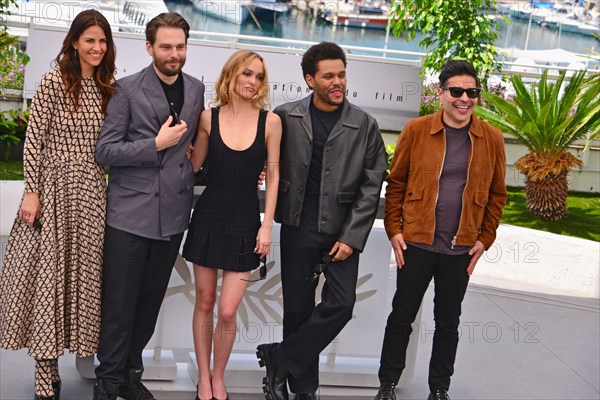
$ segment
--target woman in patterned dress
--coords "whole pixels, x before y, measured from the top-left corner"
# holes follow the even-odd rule
[[[207,187],[196,204],[188,232],[183,254],[186,259],[194,264],[196,299],[193,320],[194,343],[198,367],[198,385],[196,399],[228,399],[223,377],[235,338],[237,309],[244,295],[251,270],[258,267],[260,258],[265,258],[271,250],[271,233],[277,196],[279,177],[278,173],[279,151],[282,129],[281,120],[276,114],[266,111],[269,91],[266,68],[262,57],[254,52],[243,50],[233,54],[226,63],[216,84],[216,108],[204,110],[201,114],[197,137],[191,159],[194,170],[199,170],[208,154]],[[266,185],[264,218],[261,225],[256,179],[263,169],[266,160],[268,168]],[[217,315],[217,325],[213,328],[213,313],[216,300],[218,269],[223,270]],[[214,345],[214,360],[211,378],[210,361]]]
[[[8,240],[0,281],[0,347],[14,350],[26,347],[29,355],[35,359],[35,400],[58,400],[60,395],[60,378],[58,372],[58,358],[66,349],[79,356],[92,356],[97,349],[100,323],[102,249],[104,233],[106,196],[104,171],[94,160],[95,145],[104,120],[106,107],[112,95],[115,65],[115,50],[109,23],[102,14],[94,10],[86,10],[76,16],[65,38],[54,68],[45,74],[37,88],[32,104],[24,151],[25,192]]]

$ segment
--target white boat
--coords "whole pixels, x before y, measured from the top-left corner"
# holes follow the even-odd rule
[[[389,19],[387,15],[366,14],[346,13],[338,13],[326,19],[334,25],[342,26],[377,29],[387,29]]]
[[[391,16],[389,7],[386,2],[376,1],[363,1],[355,3],[348,11],[340,9],[337,12],[325,17],[325,19],[334,25],[343,26],[363,28],[384,29],[388,27],[389,20]]]
[[[349,2],[347,2],[340,0],[308,0],[308,8],[311,9],[314,16],[328,21],[332,21],[331,20],[335,14],[342,13],[352,13],[354,10],[354,5]]]
[[[118,19],[119,23],[126,26],[119,27],[119,31],[123,31],[139,33],[145,33],[145,26],[150,20],[159,14],[164,12],[168,12],[168,9],[163,1],[132,1],[126,0],[113,2],[113,7],[118,6]],[[139,26],[139,28],[132,27],[134,26]]]
[[[263,18],[267,19],[272,18],[276,19],[279,14],[287,12],[290,7],[285,3],[275,1],[265,0],[194,0],[193,5],[195,9],[202,13],[224,21],[236,24],[242,24],[251,14],[255,21]]]
[[[230,23],[239,24],[243,23],[249,15],[249,8],[250,0],[194,0],[193,5],[195,9],[204,14]]]
[[[568,16],[550,16],[545,19],[543,23],[546,27],[553,29],[559,29],[563,32],[575,33],[587,36],[594,36],[594,33],[600,34],[600,27],[593,21],[588,22],[578,19],[573,13]]]

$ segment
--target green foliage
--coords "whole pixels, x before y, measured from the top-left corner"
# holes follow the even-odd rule
[[[596,193],[587,193],[569,192],[567,200],[568,213],[564,218],[558,221],[544,221],[539,219],[528,210],[525,198],[526,197],[524,188],[508,187],[508,198],[507,203],[503,210],[503,214],[501,223],[545,231],[558,234],[592,240],[600,242],[600,224],[590,222],[600,220],[600,196]]]
[[[8,12],[11,5],[13,5],[17,6],[19,2],[19,0],[0,0],[0,13],[4,13]]]
[[[600,137],[600,80],[594,79],[589,82],[586,78],[586,71],[582,70],[572,76],[563,91],[561,90],[565,81],[566,71],[562,72],[556,82],[550,82],[547,78],[547,70],[543,73],[540,81],[527,87],[520,76],[516,74],[511,76],[510,80],[515,90],[514,102],[508,101],[491,93],[483,93],[484,100],[492,105],[492,109],[479,107],[474,112],[480,117],[501,130],[514,136],[540,158],[548,160],[557,157],[577,140],[584,138],[591,132],[588,146],[591,141]]]
[[[24,83],[24,79],[25,65],[29,62],[30,58],[27,54],[19,50],[18,46],[10,46],[2,51],[2,55],[0,57],[0,94],[6,89],[23,89]]]
[[[437,84],[425,84],[424,82],[422,89],[420,111],[419,115],[422,116],[432,114],[436,112],[441,108],[441,104],[439,100],[439,96],[437,92]]]
[[[395,147],[397,147],[393,144],[387,144],[386,146],[385,144],[385,149],[387,158],[387,162],[386,179],[388,175],[389,176],[391,165],[392,159],[395,151]]]
[[[0,94],[2,94],[3,90],[8,88],[13,89],[22,89],[24,82],[24,75],[25,65],[29,62],[29,57],[24,53],[19,50],[19,38],[9,35],[6,29],[5,21],[0,15]],[[18,4],[17,0],[0,0],[0,14],[10,14],[10,6]]]
[[[10,46],[14,46],[18,44],[19,40],[18,41],[18,37],[14,37],[8,34],[8,32],[4,30],[0,30],[0,49],[4,49]]]
[[[458,58],[467,60],[473,64],[484,83],[492,72],[500,69],[500,64],[494,59],[499,53],[494,43],[498,35],[499,23],[485,14],[489,11],[493,13],[497,11],[496,0],[471,0],[467,1],[447,0],[394,0],[391,8],[395,16],[391,21],[393,32],[396,36],[403,35],[407,41],[415,38],[417,31],[421,31],[425,38],[418,44],[425,49],[430,49],[424,61],[424,69],[431,69],[439,71],[444,62],[450,58]]]
[[[29,111],[22,112],[18,110],[10,110],[8,111],[0,112],[0,141],[6,142],[7,147],[4,157],[7,158],[11,147],[20,143],[24,139],[28,123]]]
[[[23,161],[5,161],[0,159],[0,181],[7,180],[23,180],[24,178],[23,165]]]

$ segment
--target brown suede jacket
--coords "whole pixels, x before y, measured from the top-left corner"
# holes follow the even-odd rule
[[[434,114],[414,119],[407,123],[399,138],[393,159],[390,174],[387,181],[384,224],[389,239],[401,232],[404,240],[420,243],[432,244],[435,230],[435,210],[438,196],[439,180],[445,159],[445,137],[442,116],[443,110]],[[455,245],[472,246],[479,240],[488,249],[495,240],[496,232],[507,197],[505,183],[506,161],[504,142],[501,132],[473,115],[469,132],[472,144],[469,159],[467,182],[463,194],[461,218],[455,240]]]

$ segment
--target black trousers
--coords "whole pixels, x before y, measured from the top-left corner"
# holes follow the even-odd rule
[[[351,318],[356,298],[356,287],[358,274],[359,254],[356,250],[348,259],[330,264],[323,272],[325,280],[319,305],[315,305],[315,294],[317,283],[312,283],[306,278],[325,253],[329,252],[336,241],[338,236],[316,232],[316,216],[304,212],[300,228],[282,225],[280,236],[281,240],[282,280],[284,307],[282,354],[286,366],[291,374],[287,379],[293,393],[305,393],[317,390],[319,383],[319,356],[322,350],[331,343]]]
[[[387,321],[381,357],[379,376],[380,381],[391,381],[397,384],[405,366],[406,352],[412,330],[411,324],[414,322],[424,295],[433,276],[434,279],[434,313],[435,327],[432,351],[429,368],[429,386],[431,391],[438,389],[449,389],[451,377],[453,373],[459,337],[458,330],[461,306],[469,280],[466,270],[471,258],[469,254],[457,255],[446,255],[432,252],[409,245],[404,253],[405,265],[397,273],[397,285],[390,314]]]
[[[153,334],[160,309],[168,284],[173,266],[177,257],[183,233],[173,236],[167,241],[148,239],[107,226],[105,237],[103,277],[102,316],[99,350],[97,354],[100,364],[95,371],[96,377],[103,380],[108,391],[113,392],[124,383],[129,369],[143,369],[142,352]]]

